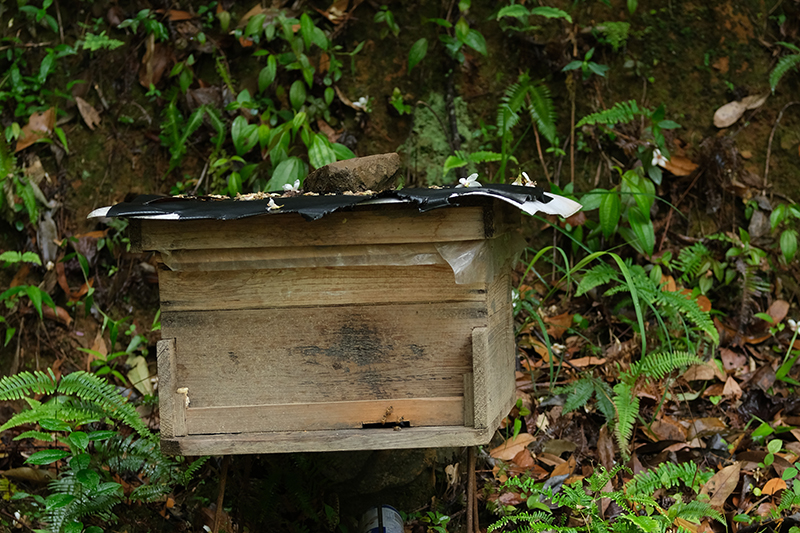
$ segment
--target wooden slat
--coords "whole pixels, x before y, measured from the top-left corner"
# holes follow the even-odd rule
[[[427,265],[412,267],[333,267],[206,272],[174,272],[162,269],[159,274],[159,284],[162,312],[198,310],[217,310],[352,305],[394,303],[481,301],[486,299],[486,287],[483,283],[455,285],[453,272],[448,265]]]
[[[162,260],[171,271],[180,271],[247,270],[252,269],[299,268],[345,266],[407,266],[441,264],[447,264],[432,243],[411,243],[406,244],[338,246],[235,248],[184,250],[165,251],[161,256]]]
[[[159,396],[160,432],[162,437],[173,437],[186,435],[185,410],[185,401],[183,395],[176,392],[177,364],[174,338],[169,338],[157,342],[157,357],[159,384],[160,392]]]
[[[454,426],[447,427],[430,427],[408,428],[397,431],[390,429],[358,429],[315,431],[297,431],[198,436],[191,436],[161,440],[162,451],[167,454],[188,456],[302,452],[315,452],[447,447],[456,447],[482,445],[488,444],[496,428],[479,430]]]
[[[423,398],[294,404],[264,405],[252,405],[229,407],[189,408],[186,414],[186,424],[188,435],[202,434],[256,432],[297,430],[310,431],[332,429],[362,428],[362,424],[406,421],[413,427],[430,426],[463,426],[464,397],[443,398]]]
[[[473,418],[475,429],[488,429],[491,415],[488,410],[489,406],[489,395],[490,391],[488,389],[489,375],[492,369],[486,364],[489,351],[488,338],[488,328],[483,327],[473,329],[472,335],[473,384],[472,388],[474,411]]]
[[[381,399],[463,396],[463,374],[472,371],[471,330],[487,324],[486,310],[480,302],[459,303],[291,308],[230,311],[167,312],[162,314],[162,336],[177,338],[178,364],[178,383],[188,388],[192,407],[251,405]]]
[[[150,250],[200,249],[266,247],[354,245],[403,243],[425,243],[480,239],[493,236],[485,228],[484,208],[479,206],[439,209],[423,213],[414,208],[403,206],[383,206],[358,209],[352,212],[336,212],[315,221],[307,221],[297,214],[274,214],[227,221],[209,220],[185,220],[181,221],[141,220],[140,241],[133,244],[137,249]]]

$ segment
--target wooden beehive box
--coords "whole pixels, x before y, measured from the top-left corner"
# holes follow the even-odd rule
[[[108,216],[131,216],[131,238],[134,249],[159,251],[162,340],[157,344],[162,450],[171,454],[202,455],[486,445],[515,398],[515,354],[509,274],[520,210],[495,198],[469,197],[455,206],[421,212],[422,204],[355,205],[345,197],[343,208],[313,221],[287,209],[227,221],[204,216],[202,202],[184,203],[180,217],[159,206],[122,210]],[[237,217],[254,204],[233,201],[228,209]],[[430,194],[447,199],[448,193],[424,193],[417,200],[427,202]],[[298,205],[298,198],[277,202]]]

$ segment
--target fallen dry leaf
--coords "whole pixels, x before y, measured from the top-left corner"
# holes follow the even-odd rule
[[[698,165],[694,163],[686,157],[678,156],[673,156],[664,164],[664,168],[676,176],[688,176],[697,169]]]
[[[327,10],[323,11],[318,9],[316,10],[334,24],[338,24],[341,23],[345,16],[348,8],[349,0],[335,0]]]
[[[743,368],[747,365],[747,357],[744,355],[733,351],[727,348],[722,348],[720,351],[720,357],[726,371],[732,371]]]
[[[592,366],[605,364],[607,360],[604,358],[599,358],[592,356],[589,356],[570,360],[570,365],[574,367],[579,367]]]
[[[649,430],[661,441],[667,441],[665,440],[684,442],[686,439],[686,429],[674,420],[665,416],[660,420],[654,421]]]
[[[551,477],[566,475],[572,474],[574,470],[576,465],[576,461],[573,455],[568,460],[556,466],[551,473]]]
[[[154,34],[151,33],[146,42],[146,51],[142,59],[142,65],[139,71],[139,82],[143,87],[148,88],[152,85],[157,85],[160,81],[164,73],[172,62],[172,57],[171,50],[165,44],[161,43],[156,44]]]
[[[730,126],[736,122],[743,115],[746,110],[754,109],[763,105],[769,95],[769,92],[759,95],[753,95],[746,97],[739,101],[733,101],[726,104],[717,109],[714,115],[714,125],[719,128],[725,128]]]
[[[691,440],[698,436],[701,437],[715,434],[728,428],[719,418],[711,417],[706,418],[700,418],[692,421],[687,431],[687,440]]]
[[[778,299],[774,301],[770,306],[766,313],[773,319],[774,324],[777,324],[783,321],[786,316],[787,316],[789,308],[789,304],[787,301]]]
[[[100,123],[100,116],[97,110],[82,98],[76,96],[75,99],[80,113],[86,124],[90,130],[94,130]]]
[[[727,380],[723,388],[722,395],[726,397],[732,397],[736,399],[740,398],[743,392],[738,384],[731,375]]]
[[[55,126],[56,118],[55,108],[52,107],[41,113],[33,113],[29,119],[28,123],[23,127],[15,148],[15,152],[18,152],[40,140],[47,137],[52,133]]]
[[[787,487],[786,483],[783,479],[779,478],[773,478],[766,482],[762,490],[762,494],[771,495],[776,493],[777,491],[786,489]]]
[[[339,135],[327,122],[320,118],[321,119],[317,119],[317,125],[320,132],[324,134],[331,143],[335,143],[339,136]]]
[[[531,452],[526,448],[515,455],[511,462],[524,469],[527,469],[531,467],[535,464]]]
[[[726,379],[725,374],[723,374],[714,362],[709,362],[701,365],[693,365],[687,369],[683,376],[687,381],[704,381],[714,379],[715,377],[722,381]]]
[[[702,488],[700,494],[710,496],[709,505],[718,509],[722,509],[728,497],[732,494],[739,482],[739,476],[741,469],[741,463],[737,462],[733,464],[725,467],[715,474]]]
[[[553,339],[559,340],[570,326],[573,324],[573,314],[565,312],[555,316],[550,317],[546,317],[542,320],[548,325],[547,332]]]
[[[506,460],[507,461],[513,459],[518,453],[524,449],[535,440],[533,436],[528,433],[520,433],[518,436],[507,439],[504,443],[490,451],[490,456],[496,459]]]
[[[661,292],[676,292],[677,286],[673,277],[666,275],[662,275],[661,282]]]
[[[598,458],[600,459],[600,463],[609,471],[614,468],[614,443],[606,425],[603,425],[600,430],[598,436],[597,448]]]

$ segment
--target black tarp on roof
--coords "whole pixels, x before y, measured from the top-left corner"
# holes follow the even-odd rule
[[[142,195],[131,201],[96,210],[88,217],[117,217],[150,218],[177,220],[205,219],[230,220],[264,214],[297,213],[310,220],[316,220],[332,212],[362,204],[385,202],[403,202],[415,205],[422,211],[464,204],[477,198],[498,199],[509,203],[528,213],[539,211],[568,217],[581,207],[576,202],[545,192],[538,187],[492,184],[479,187],[451,188],[409,188],[364,195],[339,194],[331,195],[293,195],[247,199],[235,199],[215,197],[173,197]],[[270,201],[280,208],[270,207]]]

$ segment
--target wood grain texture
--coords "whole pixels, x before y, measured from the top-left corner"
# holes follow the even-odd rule
[[[177,338],[178,363],[177,372],[179,385],[190,388],[191,407],[251,405],[380,399],[463,396],[463,374],[472,371],[471,330],[487,324],[486,308],[479,302],[352,306],[219,311],[173,312],[162,314],[162,336]]]
[[[333,429],[362,428],[362,424],[369,424],[405,421],[413,427],[436,426],[463,426],[464,400],[461,396],[442,398],[423,398],[294,404],[264,405],[248,405],[231,407],[188,408],[186,414],[186,425],[188,435],[223,433],[265,432],[297,430],[310,431]]]
[[[229,248],[356,245],[404,243],[426,243],[480,239],[493,236],[485,225],[484,208],[479,206],[439,209],[423,213],[409,206],[365,206],[350,212],[336,212],[315,221],[308,221],[298,214],[274,214],[227,221],[211,220],[185,220],[179,221],[141,220],[141,238],[137,246],[145,250],[210,249]]]
[[[163,270],[159,272],[159,278],[162,312],[183,311],[282,308],[288,307],[433,302],[480,302],[486,299],[486,285],[482,283],[455,285],[453,272],[448,265],[428,265],[424,266],[346,267],[333,267],[205,272],[174,272]]]
[[[223,455],[269,453],[312,452],[448,447],[456,447],[482,445],[488,444],[496,428],[482,430],[453,426],[449,427],[434,427],[406,428],[399,431],[388,429],[357,429],[318,431],[297,431],[197,436],[161,439],[161,447],[164,454],[189,456],[208,455]]]
[[[325,246],[241,248],[182,250],[164,251],[161,258],[170,270],[179,271],[248,270],[255,269],[332,267],[349,266],[412,266],[434,264],[446,264],[433,243],[411,243],[409,244],[392,244]]]
[[[177,362],[174,338],[167,338],[157,342],[157,358],[159,385],[159,400],[160,432],[162,437],[172,437],[186,435],[185,418],[185,405],[182,394],[176,393]]]

